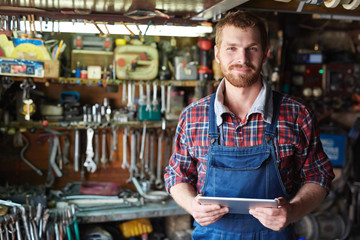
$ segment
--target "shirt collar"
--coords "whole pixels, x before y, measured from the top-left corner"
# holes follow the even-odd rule
[[[260,113],[262,116],[265,122],[270,123],[272,118],[273,112],[272,92],[271,87],[267,84],[266,80],[262,79],[262,87],[258,95],[247,116],[247,117],[254,113]],[[223,79],[220,83],[218,87],[216,92],[215,105],[214,107],[216,116],[216,122],[219,127],[223,122],[222,115],[226,113],[231,113],[229,109],[223,104],[224,102],[225,79]]]

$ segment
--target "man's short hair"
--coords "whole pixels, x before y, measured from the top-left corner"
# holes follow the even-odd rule
[[[259,30],[261,38],[261,43],[263,51],[268,47],[268,34],[264,21],[261,19],[256,15],[250,12],[242,10],[239,10],[234,12],[230,12],[216,24],[216,29],[215,44],[219,47],[220,47],[222,40],[222,32],[224,27],[227,26],[232,26],[243,29],[250,28],[256,28]]]

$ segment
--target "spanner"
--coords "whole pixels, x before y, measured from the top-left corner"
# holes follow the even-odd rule
[[[106,134],[106,130],[103,130],[102,133],[102,147],[101,160],[100,158],[101,163],[105,166],[108,160],[107,158],[106,149],[107,144],[106,141],[107,137]]]
[[[144,124],[142,134],[141,143],[141,147],[139,156],[140,164],[141,165],[140,168],[141,169],[140,174],[140,179],[145,179],[145,175],[144,152],[145,145],[146,131],[146,124]]]
[[[136,175],[138,174],[138,170],[136,166],[136,132],[133,130],[131,133],[131,144],[130,161],[130,166],[129,170],[130,174],[130,178],[126,181],[131,182],[133,177],[134,177],[134,173]]]
[[[117,132],[118,128],[115,126],[113,126],[112,129],[112,131],[111,144],[109,161],[112,162],[114,159],[115,152],[117,149]]]
[[[94,133],[94,155],[95,153],[94,157],[94,161],[98,166],[99,162],[99,132],[96,130]]]
[[[87,131],[87,142],[86,155],[86,159],[84,163],[84,167],[86,167],[88,172],[94,173],[95,172],[97,167],[95,162],[94,162],[92,158],[94,157],[93,144],[93,139],[94,131],[92,128],[88,128]]]
[[[163,186],[162,175],[162,146],[163,132],[162,130],[158,138],[158,145],[157,162],[157,174],[156,178],[155,183],[156,188],[161,189],[164,185]]]
[[[154,160],[155,162],[154,147],[155,136],[154,132],[151,132],[150,139],[150,151],[149,156],[150,154],[150,183],[153,184],[155,180],[156,176],[155,178]]]
[[[28,223],[26,213],[25,207],[21,206],[20,209],[23,222],[23,226],[24,226],[27,239],[32,239],[30,235],[29,225],[29,221]]]
[[[74,135],[74,171],[77,172],[79,171],[79,163],[80,151],[80,147],[79,149],[80,145],[79,143],[80,141],[80,135],[79,130],[75,130]]]
[[[128,130],[130,129],[126,128],[124,129],[123,138],[123,159],[122,166],[120,167],[124,168],[122,169],[129,168],[129,164],[127,158],[127,142]]]

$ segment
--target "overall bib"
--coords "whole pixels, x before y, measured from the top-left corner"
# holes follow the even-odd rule
[[[209,134],[210,140],[206,175],[203,196],[228,197],[255,198],[271,199],[282,197],[289,199],[283,184],[278,170],[275,151],[273,141],[274,140],[280,105],[282,97],[279,93],[273,92],[274,111],[271,125],[267,124],[261,145],[246,147],[231,147],[219,145],[219,134],[217,128],[214,108],[215,94],[211,95],[209,122]],[[200,226],[195,220],[194,224],[193,239],[219,240],[226,239],[236,240],[240,239],[289,240],[295,239],[294,231],[292,226],[290,226],[280,232],[274,231],[265,227],[255,218],[249,214],[226,214],[216,222],[208,226],[204,227]]]

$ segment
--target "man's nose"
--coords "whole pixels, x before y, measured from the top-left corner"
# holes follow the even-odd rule
[[[237,53],[237,60],[236,60],[238,64],[244,64],[248,62],[248,56],[246,50],[247,49],[239,49]]]

